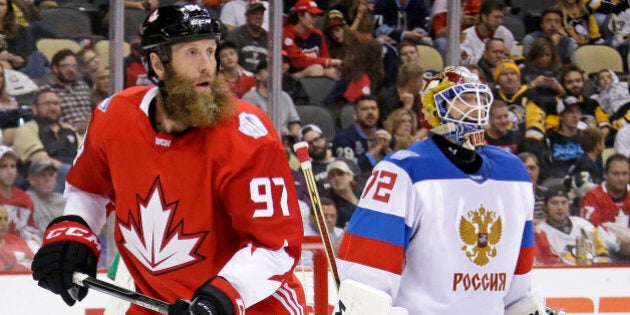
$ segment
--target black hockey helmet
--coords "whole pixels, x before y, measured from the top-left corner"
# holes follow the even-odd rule
[[[196,4],[187,4],[185,5],[170,5],[161,7],[153,11],[145,20],[140,28],[141,44],[143,51],[143,56],[145,60],[150,77],[155,75],[150,65],[149,56],[150,52],[156,52],[165,66],[170,62],[171,56],[170,46],[174,44],[179,43],[211,38],[215,38],[219,42],[221,29],[219,22],[211,17],[207,10],[201,6]]]

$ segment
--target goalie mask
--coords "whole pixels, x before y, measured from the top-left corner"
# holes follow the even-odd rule
[[[447,67],[442,72],[437,74],[427,81],[422,94],[422,108],[421,113],[425,124],[434,132],[442,135],[469,149],[484,143],[484,130],[489,120],[489,111],[493,96],[489,87],[481,82],[476,74],[472,73],[465,67]]]

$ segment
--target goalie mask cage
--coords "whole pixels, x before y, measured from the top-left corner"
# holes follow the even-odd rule
[[[329,269],[325,248],[319,236],[305,236],[302,245],[302,257],[296,269],[296,274],[302,283],[305,291],[307,308],[306,314],[313,315],[332,315],[337,302],[337,295],[335,291],[334,279]]]

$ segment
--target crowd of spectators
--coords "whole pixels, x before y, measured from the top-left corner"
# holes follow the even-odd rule
[[[550,1],[549,7],[535,15],[538,27],[519,37],[503,24],[505,15],[519,16],[509,0],[462,0],[459,65],[467,66],[492,88],[495,100],[492,106],[485,140],[519,156],[530,173],[534,185],[537,250],[536,257],[538,264],[587,264],[630,261],[630,165],[630,94],[626,61],[623,73],[604,68],[596,73],[585,73],[576,63],[576,50],[582,45],[608,45],[617,49],[625,62],[630,46],[630,21],[623,22],[630,12],[627,2],[568,0]],[[429,132],[421,114],[423,82],[434,74],[419,66],[424,56],[417,50],[419,45],[432,46],[445,57],[449,42],[446,36],[447,0],[285,0],[282,33],[282,92],[278,100],[282,122],[279,130],[290,158],[292,142],[308,141],[314,175],[334,241],[339,240],[374,166],[384,156],[426,138]],[[0,150],[0,268],[7,270],[26,266],[41,242],[41,231],[50,219],[61,214],[63,183],[95,107],[109,95],[109,69],[93,48],[96,41],[107,37],[107,1],[87,0],[101,10],[91,16],[94,25],[100,25],[92,38],[78,40],[81,50],[61,49],[49,59],[35,46],[39,39],[65,37],[39,16],[39,12],[61,5],[55,1],[0,0],[0,113],[2,144]],[[149,11],[163,4],[200,3],[222,22],[225,35],[216,53],[220,75],[236,95],[269,112],[268,95],[269,21],[271,2],[258,0],[203,1],[125,0],[125,10]],[[124,87],[151,84],[142,63],[139,39],[129,41],[131,53],[124,60]],[[297,163],[292,163],[307,234],[316,234],[306,186]],[[332,136],[311,122],[313,117],[299,117],[300,107],[314,104],[331,114],[336,131]],[[311,102],[303,81],[313,77],[335,81],[318,103]],[[22,87],[34,85],[37,90],[19,91]],[[342,116],[345,109],[351,111],[350,118]]]

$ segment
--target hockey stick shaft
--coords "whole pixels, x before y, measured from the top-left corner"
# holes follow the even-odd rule
[[[308,151],[308,143],[303,141],[294,144],[294,149],[298,156],[303,174],[305,178],[311,202],[322,241],[324,245],[329,264],[333,274],[337,290],[339,289],[340,281],[337,269],[335,254],[323,213],[319,196],[311,165],[310,158]]]
[[[132,291],[126,289],[79,272],[75,272],[73,275],[73,283],[91,289],[98,291],[146,308],[163,314],[168,314],[168,311],[170,304],[166,302]]]

